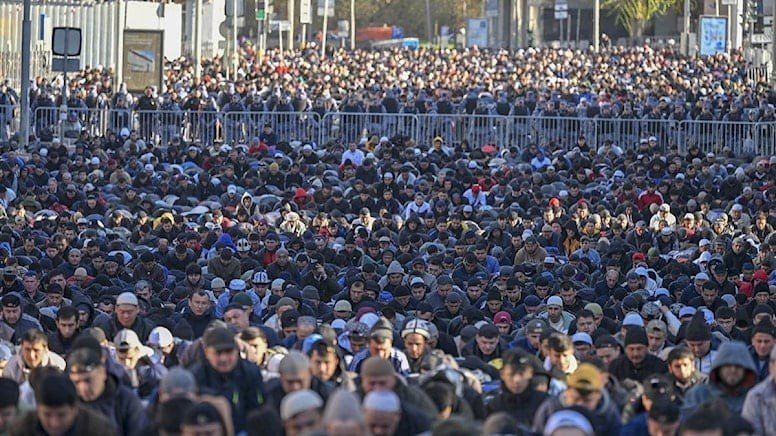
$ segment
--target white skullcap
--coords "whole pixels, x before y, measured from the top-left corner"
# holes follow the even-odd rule
[[[299,414],[308,410],[321,408],[324,403],[320,396],[314,391],[307,389],[302,389],[304,390],[295,391],[286,395],[281,401],[280,410],[281,419],[287,420]]]
[[[562,410],[557,412],[556,412],[549,417],[544,429],[543,435],[548,436],[553,434],[557,430],[564,428],[572,428],[580,430],[586,435],[590,435],[594,434],[592,426],[588,419],[583,415],[578,412],[571,410]]]
[[[380,391],[372,391],[366,395],[363,401],[363,408],[366,409],[381,412],[395,413],[400,412],[401,408],[400,401],[396,393],[392,391],[382,390]]]

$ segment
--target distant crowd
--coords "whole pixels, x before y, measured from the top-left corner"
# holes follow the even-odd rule
[[[355,141],[318,144],[261,122],[247,142],[189,141],[174,131],[158,145],[144,136],[142,129],[77,130],[74,137],[35,138],[29,151],[19,154],[9,134],[0,159],[0,433],[15,435],[462,435],[776,435],[776,231],[776,157],[733,155],[740,145],[730,138],[715,152],[703,152],[695,143],[669,145],[659,136],[636,136],[630,145],[576,133],[566,148],[536,140],[526,143],[471,143],[456,136],[414,137],[369,124]],[[341,111],[497,111],[505,99],[512,114],[568,110],[580,116],[666,116],[685,109],[688,117],[723,121],[742,111],[763,121],[773,116],[774,90],[745,80],[741,55],[694,59],[643,47],[608,49],[600,54],[531,49],[517,52],[431,51],[334,52],[322,62],[313,51],[270,53],[258,60],[245,50],[240,81],[220,77],[219,59],[207,64],[202,82],[190,78],[190,64],[170,64],[167,90],[148,88],[139,96],[112,85],[107,71],[90,71],[74,84],[76,104],[147,107],[206,101],[221,110],[250,101],[270,111],[285,103],[295,110],[312,110],[319,99]],[[32,101],[56,104],[55,84],[38,79]]]

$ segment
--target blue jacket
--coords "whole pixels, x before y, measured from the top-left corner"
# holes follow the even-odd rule
[[[620,431],[620,436],[649,436],[647,424],[647,413],[643,412],[635,416],[624,425],[622,427]]]

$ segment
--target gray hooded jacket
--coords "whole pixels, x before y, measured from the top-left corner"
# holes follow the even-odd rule
[[[756,367],[744,343],[737,341],[730,341],[721,345],[713,362],[708,383],[695,386],[687,392],[682,409],[683,414],[689,414],[701,404],[718,397],[725,401],[732,414],[740,415],[742,411],[745,397],[750,388],[758,382]],[[719,375],[720,368],[728,365],[735,365],[745,369],[745,374],[742,380],[735,387],[729,387],[723,384]]]

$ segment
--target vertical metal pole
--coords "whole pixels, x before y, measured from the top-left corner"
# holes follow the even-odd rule
[[[24,0],[23,7],[22,38],[21,69],[21,80],[20,95],[21,103],[20,126],[20,149],[26,152],[29,145],[30,104],[29,100],[31,48],[31,0]]]
[[[326,46],[328,27],[328,20],[329,2],[328,0],[324,0],[323,17],[322,37],[321,44],[321,58],[326,58]]]
[[[356,41],[355,40],[356,31],[355,14],[355,0],[350,0],[350,49],[355,50]]]
[[[518,33],[517,4],[518,0],[511,0],[509,3],[510,9],[509,22],[509,26],[510,30],[508,47],[511,51],[517,48]]]
[[[600,50],[600,0],[595,0],[594,3],[593,13],[594,13],[593,41],[593,45],[596,52]]]
[[[558,34],[559,47],[562,47],[563,37],[563,31],[564,29],[563,22],[562,20],[558,20],[556,19],[557,24],[558,22],[559,36]]]
[[[776,0],[774,0],[773,9],[772,8],[773,14],[772,28],[771,50],[772,48],[771,59],[771,67],[772,65],[770,83],[776,83],[776,32],[773,31],[776,30]]]
[[[727,49],[729,53],[733,48],[732,42],[733,38],[732,34],[733,30],[733,5],[727,5],[727,16],[728,20],[727,33]]]
[[[58,126],[59,126],[58,136],[61,142],[64,142],[63,125],[67,118],[67,111],[68,87],[67,83],[68,63],[70,18],[71,12],[70,10],[66,10],[66,16],[65,20],[66,26],[65,35],[63,77],[63,82],[61,92],[61,101]],[[67,6],[70,6],[68,2]]]
[[[288,36],[288,43],[287,45],[289,50],[292,50],[294,47],[294,39],[295,17],[295,0],[288,0],[288,18],[289,23]]]
[[[578,7],[576,11],[577,15],[576,18],[576,22],[575,43],[575,48],[579,49],[580,35],[580,31],[581,11],[582,11],[581,7]]]
[[[232,63],[233,69],[232,76],[232,80],[235,81],[237,80],[237,71],[239,67],[238,48],[238,42],[237,19],[237,0],[232,0],[232,57],[233,55]]]
[[[123,47],[124,27],[123,29],[124,21],[123,19],[124,15],[124,6],[122,0],[116,0],[116,36],[115,69],[115,73],[116,77],[114,87],[115,85],[116,90],[123,80]]]
[[[264,4],[265,15],[262,28],[263,32],[262,33],[262,46],[264,51],[268,50],[267,43],[267,39],[269,28],[269,21],[268,0],[262,0]]]
[[[430,45],[432,42],[432,26],[430,0],[425,0],[426,18],[426,25],[427,41]]]
[[[202,0],[196,0],[195,3],[194,30],[193,28],[194,38],[194,63],[195,61],[194,70],[195,78],[201,77],[202,52],[201,48],[202,44],[202,22],[201,18],[202,14]]]
[[[301,48],[305,49],[307,38],[307,24],[302,23],[301,43],[300,44]]]
[[[683,28],[684,38],[684,54],[689,56],[690,50],[690,16],[691,12],[690,4],[690,0],[684,0],[683,17],[684,24]]]

